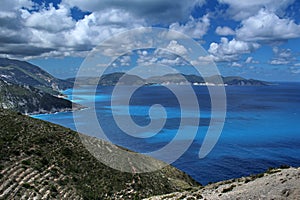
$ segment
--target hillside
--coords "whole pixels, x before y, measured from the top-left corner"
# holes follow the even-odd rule
[[[117,72],[115,73],[103,75],[97,83],[97,78],[93,77],[81,77],[77,78],[77,85],[95,85],[97,84],[103,86],[112,86],[117,84],[124,85],[135,85],[140,84],[144,85],[163,84],[204,84],[206,80],[210,84],[217,84],[216,79],[217,76],[213,76],[205,78],[196,75],[174,74],[168,74],[161,76],[155,76],[144,79],[138,76]],[[246,79],[242,77],[233,76],[225,77],[221,76],[217,78],[219,78],[222,80],[225,85],[249,86],[260,86],[269,85],[270,83],[263,81],[252,79]],[[75,78],[71,78],[66,80],[70,82],[75,82]]]
[[[0,58],[0,79],[10,83],[21,85],[28,85],[49,93],[54,94],[58,94],[60,89],[62,90],[73,87],[72,83],[70,83],[64,80],[58,79],[54,77],[48,73],[37,66],[36,66],[24,61],[15,60],[3,58]]]
[[[284,167],[280,169],[270,169],[264,173],[255,175],[252,176],[229,180],[211,184],[204,187],[193,188],[192,190],[183,192],[178,192],[165,195],[157,196],[146,199],[148,200],[166,200],[189,199],[194,200],[198,199],[221,200],[227,200],[238,199],[242,200],[257,199],[288,199],[293,200],[300,199],[300,168],[288,168]]]
[[[23,113],[29,114],[46,113],[52,112],[50,113],[65,111],[71,111],[71,110],[83,108],[83,107],[77,104],[72,104],[72,102],[68,100],[61,98],[56,97],[47,93],[37,89],[31,86],[24,86],[8,83],[0,79],[0,108],[9,109]]]
[[[174,168],[169,166],[155,172],[142,174],[134,174],[121,172],[110,168],[96,160],[86,149],[81,142],[78,133],[57,125],[35,119],[7,110],[0,109],[0,141],[1,153],[0,157],[1,161],[0,170],[0,199],[99,199],[139,199],[156,195],[178,191],[198,185],[188,175]],[[111,144],[86,136],[86,140],[97,144],[106,153],[108,148],[113,154],[115,146]],[[151,158],[155,164],[161,162]]]

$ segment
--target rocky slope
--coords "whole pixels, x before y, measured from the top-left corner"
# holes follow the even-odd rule
[[[168,199],[172,200],[183,199],[187,199],[191,200],[196,199],[219,200],[227,200],[238,199],[242,200],[257,199],[263,199],[270,200],[268,199],[281,200],[288,199],[293,200],[300,199],[300,168],[288,168],[286,169],[271,169],[264,173],[248,177],[230,180],[212,184],[202,187],[194,188],[189,191],[172,193],[170,194],[148,198],[147,200],[157,200]]]
[[[156,195],[179,191],[199,185],[186,174],[172,167],[168,166],[159,171],[141,174],[134,174],[122,172],[110,168],[103,164],[93,157],[83,145],[79,137],[79,134],[63,127],[39,120],[35,119],[7,110],[0,109],[0,199],[112,199],[139,199]],[[85,136],[86,140],[92,142],[97,145],[100,150],[113,157],[115,146],[111,144],[91,137]],[[154,164],[158,164],[162,162],[140,155],[143,159],[152,160]]]

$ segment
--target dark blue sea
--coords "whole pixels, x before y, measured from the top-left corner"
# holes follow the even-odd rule
[[[282,165],[300,166],[300,83],[280,83],[268,86],[225,86],[227,97],[227,110],[226,119],[222,133],[214,149],[204,159],[199,159],[198,154],[210,121],[211,104],[208,89],[204,86],[193,86],[199,102],[200,118],[197,135],[189,149],[172,165],[187,173],[202,184],[239,177],[262,172],[271,167],[278,167]],[[141,126],[147,125],[150,121],[148,112],[151,105],[160,104],[166,109],[167,115],[166,124],[160,132],[152,137],[144,139],[137,139],[123,133],[116,124],[112,116],[111,105],[111,98],[113,87],[97,87],[96,97],[89,94],[90,87],[82,87],[76,96],[72,96],[72,90],[66,90],[65,94],[78,103],[87,103],[95,101],[96,111],[99,122],[110,141],[117,144],[141,153],[146,153],[161,148],[172,140],[180,125],[180,108],[179,103],[173,93],[163,86],[148,86],[138,89],[132,96],[130,102],[130,114],[135,123]],[[33,117],[55,123],[76,130],[71,111],[61,113],[37,115]],[[186,126],[186,134],[189,134],[189,128]],[[126,85],[123,90],[126,91]]]

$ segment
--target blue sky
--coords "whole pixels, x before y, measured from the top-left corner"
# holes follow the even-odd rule
[[[293,81],[300,81],[300,1],[294,0],[253,0],[249,1],[231,0],[127,0],[100,0],[57,0],[53,1],[43,0],[2,0],[0,10],[0,56],[25,60],[38,65],[58,77],[63,78],[75,76],[77,70],[87,54],[102,41],[115,34],[135,28],[144,27],[162,27],[182,32],[200,43],[208,53],[207,57],[215,62],[223,76],[233,75],[266,80]],[[136,52],[134,56],[120,58],[116,64],[123,66],[134,65],[139,61],[146,61],[150,56],[158,56],[150,52],[141,52]],[[174,56],[163,61],[172,65],[180,65]]]

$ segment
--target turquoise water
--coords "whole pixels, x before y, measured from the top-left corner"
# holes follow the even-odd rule
[[[201,112],[197,135],[189,149],[172,165],[184,171],[203,184],[263,172],[268,168],[284,165],[300,166],[300,83],[279,83],[278,85],[266,86],[249,86],[245,87],[233,86],[226,87],[227,99],[227,115],[223,131],[214,149],[203,159],[198,159],[198,154],[210,121],[210,98],[206,87],[198,86],[193,88],[197,95]],[[130,112],[134,121],[141,126],[147,125],[150,121],[148,113],[150,106],[154,104],[162,104],[167,111],[167,120],[163,129],[157,134],[151,138],[141,139],[134,138],[123,133],[116,124],[112,116],[110,100],[113,87],[99,87],[95,96],[88,95],[89,88],[82,88],[77,96],[72,97],[72,90],[64,91],[69,97],[79,103],[89,104],[95,100],[96,110],[99,122],[108,138],[114,143],[142,153],[146,153],[160,148],[169,143],[174,137],[179,126],[181,114],[179,105],[174,95],[161,85],[154,87],[144,87],[135,92],[130,102]],[[59,124],[76,130],[71,112],[53,114],[37,115],[33,117]],[[189,130],[193,128],[186,125],[184,129],[188,136]],[[123,105],[118,105],[120,110],[119,115],[127,115],[121,112]],[[154,115],[154,119],[160,120],[160,115]],[[191,115],[184,116],[191,119],[193,115],[191,109]],[[145,132],[143,136],[153,134]]]

